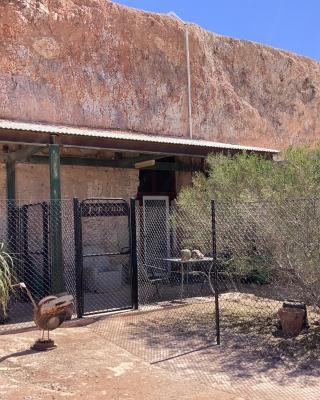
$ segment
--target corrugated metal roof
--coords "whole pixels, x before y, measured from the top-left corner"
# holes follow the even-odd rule
[[[27,131],[32,131],[57,134],[107,138],[129,141],[133,141],[157,143],[172,144],[186,146],[204,147],[216,149],[224,149],[271,153],[278,153],[279,150],[250,146],[244,146],[218,142],[209,141],[197,139],[189,139],[185,138],[138,133],[127,131],[104,130],[81,127],[73,127],[57,125],[52,125],[37,123],[15,121],[0,119],[0,128]]]

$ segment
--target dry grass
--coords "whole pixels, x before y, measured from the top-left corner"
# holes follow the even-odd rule
[[[310,327],[295,338],[284,338],[279,334],[277,312],[283,302],[245,293],[228,293],[220,295],[221,324],[221,346],[215,346],[215,322],[214,303],[212,298],[189,299],[185,304],[177,306],[161,303],[146,312],[124,314],[120,316],[109,317],[91,326],[94,331],[149,362],[159,362],[159,365],[171,372],[192,378],[206,385],[247,393],[250,399],[312,399],[318,399],[320,368],[320,327],[315,323],[319,315],[312,310],[308,310]]]
[[[320,315],[313,308],[309,307],[308,311],[309,329],[305,329],[296,337],[288,338],[284,337],[279,329],[279,321],[277,313],[283,302],[258,297],[254,295],[246,294],[227,294],[221,296],[220,302],[221,310],[221,322],[222,336],[223,338],[223,331],[228,339],[228,345],[235,346],[239,340],[248,344],[249,349],[259,351],[261,356],[266,357],[275,357],[284,362],[290,362],[295,361],[297,367],[310,367],[310,362],[319,360],[320,354],[320,332],[319,319]]]
[[[184,306],[156,308],[152,311],[147,313],[134,313],[113,317],[96,324],[94,329],[101,334],[107,335],[119,345],[150,361],[154,361],[168,357],[215,343],[215,317],[213,300],[209,298],[200,298],[196,302],[186,302]],[[310,328],[302,331],[299,336],[292,338],[284,338],[279,330],[277,313],[283,302],[259,297],[253,294],[241,293],[227,293],[220,296],[220,319],[222,346],[234,349],[241,348],[246,349],[257,358],[272,359],[286,363],[290,363],[294,360],[302,367],[311,361],[319,360],[320,353],[320,326],[316,323],[320,316],[313,309],[309,308],[308,313]]]

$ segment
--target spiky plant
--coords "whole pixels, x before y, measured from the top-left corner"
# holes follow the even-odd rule
[[[4,248],[4,243],[0,243],[0,308],[4,317],[8,316],[7,315],[8,307],[10,297],[10,293],[12,289],[12,286],[15,282],[13,271],[13,260],[9,253],[6,252]]]

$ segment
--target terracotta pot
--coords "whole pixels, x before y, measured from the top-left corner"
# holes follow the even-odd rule
[[[302,328],[305,314],[305,312],[303,309],[291,308],[282,308],[278,311],[278,315],[280,319],[283,333],[287,336],[297,336],[300,332]]]

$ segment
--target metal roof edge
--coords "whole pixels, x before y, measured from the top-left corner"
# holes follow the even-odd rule
[[[176,137],[161,135],[150,134],[127,131],[108,129],[97,129],[85,127],[75,127],[60,125],[55,125],[29,122],[15,121],[4,119],[0,119],[0,128],[5,129],[40,132],[56,134],[82,136],[106,138],[114,139],[135,141],[159,143],[176,144],[187,146],[207,147],[208,148],[252,151],[277,154],[280,150],[251,146],[247,146],[231,144],[220,142],[209,141],[201,139],[192,139],[180,137]]]

